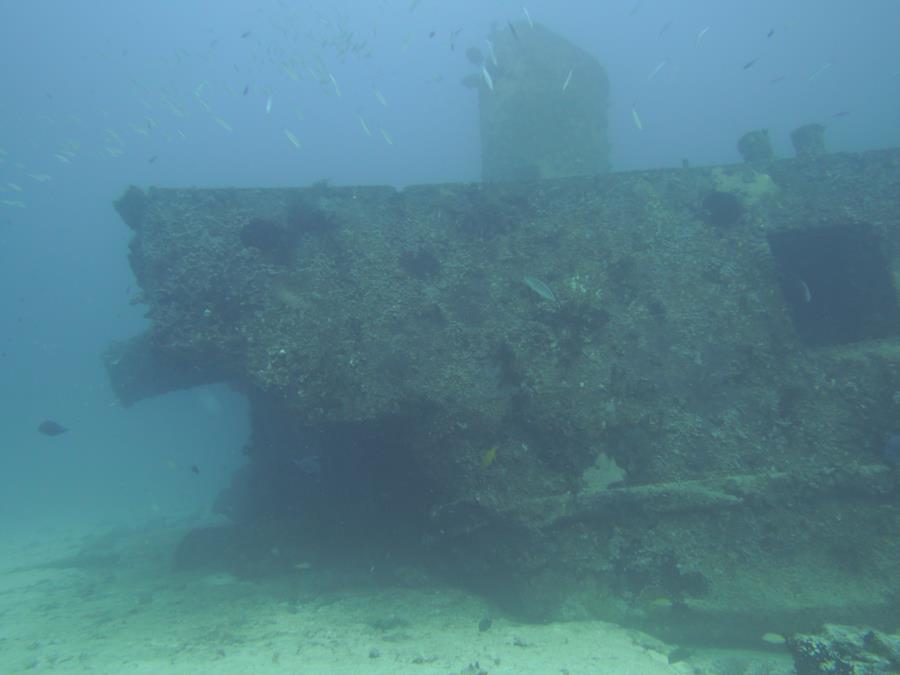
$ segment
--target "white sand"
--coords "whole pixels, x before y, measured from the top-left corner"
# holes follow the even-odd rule
[[[188,675],[195,673],[348,673],[420,674],[479,673],[587,673],[651,675],[724,672],[718,667],[694,659],[670,665],[666,656],[674,648],[642,634],[598,621],[542,625],[520,625],[492,612],[481,598],[453,589],[348,589],[325,593],[295,592],[294,586],[310,586],[300,575],[314,575],[316,570],[298,570],[296,582],[289,577],[256,582],[241,580],[226,574],[173,574],[168,557],[182,530],[115,533],[91,540],[92,557],[76,567],[30,567],[78,553],[86,543],[83,534],[56,534],[0,542],[0,673],[174,673]],[[477,623],[489,613],[494,616],[490,629],[480,633]]]

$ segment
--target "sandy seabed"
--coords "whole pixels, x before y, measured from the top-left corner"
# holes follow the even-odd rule
[[[321,571],[299,563],[295,576],[246,581],[228,574],[174,572],[171,563],[172,550],[185,528],[154,526],[139,528],[77,529],[9,534],[0,543],[0,673],[189,674],[199,673],[444,674],[608,674],[613,675],[704,674],[784,675],[793,671],[786,656],[738,652],[693,652],[688,659],[669,663],[675,647],[639,632],[597,621],[529,625],[506,618],[478,596],[448,587],[343,587],[339,584],[317,583]]]

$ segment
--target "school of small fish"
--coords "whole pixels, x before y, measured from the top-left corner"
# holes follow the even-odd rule
[[[0,207],[27,208],[29,191],[56,184],[55,175],[66,172],[84,156],[98,156],[113,160],[142,151],[147,164],[165,164],[166,143],[188,141],[190,135],[204,132],[196,123],[198,116],[221,139],[246,133],[248,114],[237,106],[249,106],[265,119],[277,120],[296,114],[295,124],[304,122],[308,98],[316,92],[337,98],[356,100],[358,76],[342,78],[348,89],[344,92],[338,78],[348,60],[363,62],[372,57],[381,27],[379,18],[367,31],[351,25],[352,18],[337,11],[302,9],[287,0],[277,0],[278,10],[261,17],[256,24],[231,35],[214,34],[205,47],[179,48],[160,57],[165,66],[177,71],[190,69],[201,74],[184,92],[172,84],[150,84],[135,72],[125,76],[135,114],[130,121],[93,130],[84,116],[35,115],[49,127],[71,130],[66,135],[48,134],[54,145],[47,148],[46,166],[28,166],[10,159],[8,150],[0,147]],[[359,105],[355,116],[363,137],[380,136],[387,146],[395,146],[394,136],[387,131],[402,105],[392,108],[384,91],[391,93],[393,78],[377,72],[370,82],[370,103]],[[736,57],[732,63],[734,73],[766,71],[768,84],[777,84],[789,76],[772,70],[772,58],[765,45],[779,41],[784,31],[773,27],[759,33],[758,52]],[[482,39],[485,51],[473,46],[465,50],[478,69],[478,84],[487,95],[503,92],[503,70],[493,39]],[[697,49],[706,51],[721,33],[711,25],[682,26],[676,18],[651,28],[661,47],[687,30],[687,39]],[[403,51],[432,45],[452,51],[469,33],[464,27],[435,27],[421,34],[407,33],[398,47]],[[520,49],[528,46],[527,32],[539,28],[527,6],[520,6],[521,14],[497,22]],[[683,65],[663,53],[647,64],[645,87],[672,78]],[[580,89],[575,67],[561,70],[557,94]],[[283,124],[278,124],[289,146],[301,150],[305,124],[296,133]],[[833,65],[829,60],[799,76],[811,83],[823,78]],[[120,66],[127,61],[112,54],[108,45],[97,49],[94,58]],[[646,129],[635,102],[629,109],[631,121],[637,132]],[[410,0],[407,10],[415,13],[424,4],[419,0]],[[221,59],[233,60],[230,74],[223,74]],[[100,109],[96,119],[112,120],[110,112]],[[658,113],[648,105],[646,112],[651,125]],[[444,75],[435,72],[427,82],[442,83]],[[841,119],[851,112],[841,108],[830,116]],[[640,16],[640,0],[626,16]],[[403,138],[403,128],[397,128],[398,140]]]

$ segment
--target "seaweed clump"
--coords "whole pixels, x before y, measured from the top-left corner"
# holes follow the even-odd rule
[[[241,229],[240,238],[243,245],[249,248],[256,248],[272,261],[284,263],[289,260],[291,252],[297,243],[297,238],[294,232],[283,223],[270,219],[257,217],[252,219]]]

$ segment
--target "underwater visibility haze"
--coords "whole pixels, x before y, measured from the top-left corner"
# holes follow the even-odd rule
[[[900,7],[894,2],[587,0],[468,0],[57,2],[5,2],[0,10],[3,91],[0,118],[0,672],[873,673],[900,672],[900,125]]]

